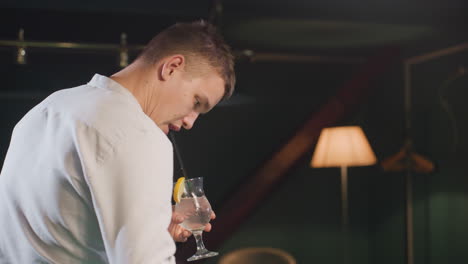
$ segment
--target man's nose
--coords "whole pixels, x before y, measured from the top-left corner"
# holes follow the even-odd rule
[[[192,112],[183,118],[183,128],[187,130],[191,129],[192,127],[199,115],[197,112],[193,111]]]

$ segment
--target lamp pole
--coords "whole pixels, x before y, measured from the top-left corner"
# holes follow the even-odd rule
[[[341,205],[342,203],[341,210],[341,217],[342,215],[341,221],[343,237],[342,241],[343,241],[342,245],[343,249],[343,262],[344,264],[348,263],[349,247],[348,243],[349,237],[349,226],[348,203],[348,185],[347,166],[341,166]]]

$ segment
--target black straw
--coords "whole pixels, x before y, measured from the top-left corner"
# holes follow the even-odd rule
[[[187,179],[187,175],[186,175],[184,167],[180,153],[180,152],[177,146],[174,133],[172,132],[170,132],[169,135],[173,145],[174,151],[175,151],[182,175],[184,177]]]

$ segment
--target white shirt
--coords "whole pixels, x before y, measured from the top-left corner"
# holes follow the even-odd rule
[[[9,149],[0,176],[0,263],[57,263],[61,264],[88,263],[174,263],[175,243],[167,230],[172,215],[171,202],[173,160],[172,145],[168,138],[142,110],[137,101],[129,91],[109,78],[96,74],[88,84],[56,92],[28,112],[14,128]]]

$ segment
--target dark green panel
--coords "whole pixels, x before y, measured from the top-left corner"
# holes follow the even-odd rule
[[[246,247],[275,247],[284,249],[293,255],[299,263],[341,263],[343,254],[341,249],[343,234],[341,230],[340,205],[341,201],[340,190],[340,169],[315,169],[309,168],[310,157],[307,155],[272,195],[266,199],[235,235],[224,244],[220,251],[223,254],[235,249]],[[369,263],[369,244],[368,235],[369,213],[368,201],[369,189],[368,185],[369,169],[352,169],[349,174],[350,178],[349,200],[350,204],[350,223],[349,244],[350,248],[349,263]],[[217,263],[213,260],[206,263]]]

